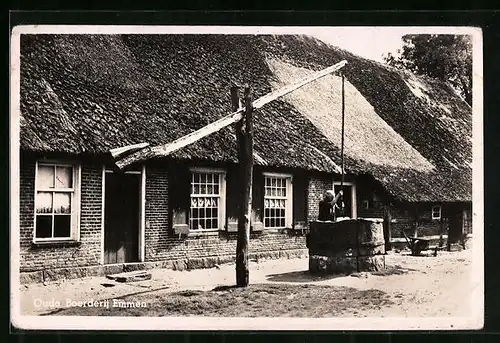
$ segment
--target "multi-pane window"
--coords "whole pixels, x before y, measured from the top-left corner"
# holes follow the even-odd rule
[[[433,206],[432,209],[432,219],[441,219],[441,206]]]
[[[37,163],[36,177],[35,212],[35,232],[34,236],[35,240],[57,240],[74,238],[75,230],[77,223],[77,209],[78,205],[77,192],[78,179],[77,167],[70,165]]]
[[[291,196],[290,185],[291,179],[289,176],[265,175],[264,194],[264,226],[267,228],[284,228],[291,224],[289,219],[291,214],[290,209]]]
[[[223,174],[219,172],[199,172],[195,171],[191,173],[191,198],[189,222],[191,230],[215,230],[220,228],[221,224],[221,209],[222,205],[221,203]]]

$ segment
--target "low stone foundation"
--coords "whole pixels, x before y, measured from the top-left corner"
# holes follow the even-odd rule
[[[34,271],[25,271],[20,273],[20,283],[23,284],[49,282],[72,279],[106,275],[139,270],[156,269],[190,270],[194,269],[211,268],[221,264],[234,263],[235,259],[235,255],[227,255],[225,256],[217,256],[198,258],[192,258],[164,261],[120,264],[79,267],[57,268]],[[309,255],[307,249],[295,249],[293,250],[281,250],[277,251],[253,253],[249,254],[249,260],[255,260],[280,259],[305,258]]]
[[[342,273],[349,274],[354,272],[369,271],[379,271],[385,269],[385,244],[383,234],[382,220],[373,219],[360,219],[356,220],[348,220],[337,222],[311,222],[311,231],[308,236],[307,243],[309,251],[309,271],[312,273],[324,272],[331,273]]]
[[[342,273],[349,274],[362,271],[380,271],[385,269],[385,255],[350,257],[330,257],[314,255],[309,257],[309,270],[313,272],[336,273]]]

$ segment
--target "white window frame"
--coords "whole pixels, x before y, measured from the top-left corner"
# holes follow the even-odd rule
[[[266,217],[265,214],[265,205],[264,207],[262,217],[263,222],[266,229],[277,229],[292,228],[292,224],[293,218],[292,219],[293,201],[293,175],[291,174],[281,173],[265,172],[263,173],[264,179],[264,183],[262,187],[264,187],[263,193],[264,195],[264,204],[266,199],[265,188],[265,181],[266,177],[283,178],[286,180],[286,194],[287,194],[285,198],[286,202],[285,207],[285,227],[269,227],[265,226]]]
[[[80,239],[80,220],[81,174],[81,164],[73,163],[67,161],[49,160],[41,160],[35,162],[35,173],[34,196],[34,205],[33,212],[34,216],[33,221],[33,243],[39,243],[62,242],[73,241],[78,242]],[[59,189],[53,188],[45,189],[39,188],[39,183],[38,174],[39,166],[72,167],[73,171],[72,179],[73,179],[72,197],[71,202],[70,237],[54,237],[38,238],[36,237],[37,223],[37,215],[38,193],[41,192],[71,192],[66,189]]]
[[[226,220],[226,170],[217,168],[199,167],[190,168],[190,180],[189,189],[190,197],[190,203],[188,215],[188,224],[190,232],[212,232],[226,229],[225,228]],[[193,229],[191,226],[191,199],[193,195],[191,191],[192,185],[192,177],[193,173],[210,173],[219,175],[219,196],[218,219],[218,228],[202,229]]]
[[[434,220],[440,220],[442,215],[442,209],[440,205],[433,205],[431,209],[431,218]],[[434,216],[434,210],[438,208],[439,214],[438,216]]]
[[[357,201],[356,190],[356,186],[355,182],[348,181],[344,181],[343,184],[345,186],[350,186],[351,188],[351,211],[350,218],[355,219],[357,219]],[[335,186],[340,186],[342,182],[338,181],[333,181],[333,190],[335,194]]]

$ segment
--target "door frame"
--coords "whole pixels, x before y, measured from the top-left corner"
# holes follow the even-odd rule
[[[138,229],[139,233],[138,238],[138,251],[139,263],[144,262],[145,252],[145,204],[146,182],[146,168],[144,164],[140,171],[125,171],[125,174],[137,174],[141,175],[139,194],[140,200],[139,221],[139,225]],[[114,171],[107,169],[104,164],[102,167],[102,191],[101,195],[102,201],[101,208],[102,206],[101,227],[101,259],[100,264],[105,265],[104,261],[105,249],[105,194],[106,184],[105,186],[106,173],[114,173]]]
[[[342,185],[351,187],[351,216],[349,216],[353,219],[357,219],[357,200],[356,187],[356,183],[352,181],[344,181]],[[333,182],[333,186],[340,186],[342,181],[338,181],[334,180]]]

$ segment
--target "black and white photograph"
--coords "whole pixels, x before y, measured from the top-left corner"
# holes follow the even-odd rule
[[[10,66],[11,321],[20,329],[123,330],[480,330],[484,322],[482,33],[477,27],[374,27],[140,26],[27,25],[14,27],[11,37]]]

